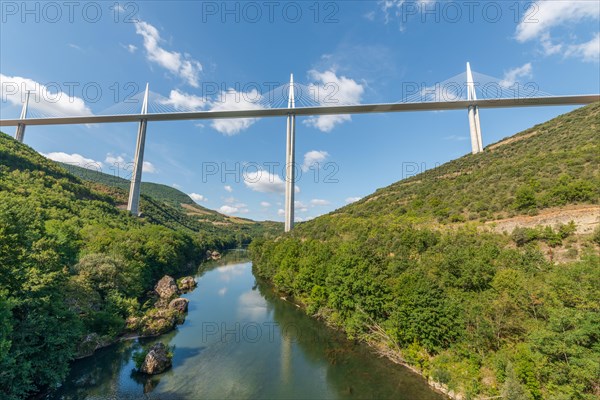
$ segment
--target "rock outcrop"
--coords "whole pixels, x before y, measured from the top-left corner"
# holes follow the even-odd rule
[[[180,313],[183,314],[187,312],[189,300],[185,298],[176,298],[169,303],[168,308],[171,309],[175,310]]]
[[[172,365],[171,355],[169,354],[169,350],[164,344],[160,342],[152,346],[152,347],[147,354],[141,367],[140,371],[146,374],[153,375],[159,374],[170,368]]]
[[[178,287],[175,281],[171,276],[165,275],[156,285],[154,290],[158,294],[161,299],[169,299],[179,293]]]
[[[141,324],[141,334],[144,336],[155,336],[163,334],[172,330],[184,317],[175,309],[163,308],[161,309],[153,309],[147,312],[145,316],[142,319]]]
[[[206,254],[207,258],[207,260],[217,260],[221,258],[221,254],[217,251],[212,251],[212,253],[209,249]]]
[[[179,281],[179,283],[178,287],[181,292],[187,292],[192,290],[198,285],[192,276],[188,276],[183,278]]]

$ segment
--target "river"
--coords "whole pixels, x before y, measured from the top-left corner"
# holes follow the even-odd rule
[[[348,341],[340,334],[326,327],[322,323],[307,316],[294,305],[277,297],[267,285],[257,282],[245,251],[228,253],[223,259],[203,264],[196,276],[198,287],[193,291],[182,296],[190,300],[188,313],[185,323],[172,332],[157,338],[121,342],[96,352],[93,356],[73,363],[71,372],[62,386],[46,398],[51,399],[127,400],[132,399],[355,399],[442,400],[443,396],[431,390],[424,379],[403,367],[376,356],[365,346]],[[158,376],[144,377],[134,372],[133,353],[158,341],[175,347],[172,369]]]

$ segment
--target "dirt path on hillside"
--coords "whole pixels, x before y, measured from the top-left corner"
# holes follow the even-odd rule
[[[531,228],[537,226],[549,226],[553,227],[559,224],[567,224],[571,221],[575,222],[578,234],[587,234],[592,233],[597,226],[600,225],[600,206],[581,205],[583,206],[569,206],[571,207],[549,209],[540,211],[539,215],[533,216],[519,216],[511,218],[487,222],[486,225],[491,227],[495,231],[500,233],[505,232],[511,233],[517,227],[524,227]]]

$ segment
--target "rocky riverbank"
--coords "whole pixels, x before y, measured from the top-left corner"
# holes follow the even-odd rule
[[[129,340],[146,337],[152,337],[164,334],[174,329],[185,321],[189,300],[179,296],[192,290],[197,286],[193,276],[186,276],[176,281],[171,276],[165,275],[155,286],[153,291],[149,292],[148,296],[153,306],[144,312],[128,318],[123,334],[116,337],[101,336],[93,332],[86,335],[79,345],[75,360],[91,356],[96,351],[122,340]]]

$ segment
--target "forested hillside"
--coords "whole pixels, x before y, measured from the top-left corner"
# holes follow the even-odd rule
[[[161,184],[149,182],[142,182],[141,186],[142,204],[142,212],[146,215],[151,215],[156,220],[160,214],[169,221],[181,220],[179,227],[184,226],[198,232],[219,231],[223,234],[236,234],[239,242],[246,245],[252,237],[268,234],[279,234],[283,229],[282,223],[267,221],[258,222],[247,219],[225,215],[201,206],[196,203],[186,194],[175,188]],[[112,187],[111,194],[121,207],[125,207],[127,203],[130,181],[120,177],[72,165],[58,163],[70,173],[86,182],[92,183],[91,187],[102,190]]]
[[[83,346],[89,338],[96,338],[91,349],[99,343],[108,343],[125,331],[127,318],[143,316],[151,306],[147,293],[164,274],[177,275],[194,269],[206,255],[206,251],[235,247],[251,240],[253,234],[262,234],[264,230],[245,230],[199,222],[179,209],[147,196],[142,197],[141,208],[145,217],[138,219],[119,207],[127,193],[122,190],[80,180],[52,161],[45,158],[32,149],[0,132],[0,399],[17,399],[60,383],[69,368],[69,361],[86,350]]]
[[[600,394],[600,227],[587,234],[577,234],[576,223],[514,229],[509,232],[498,232],[489,221],[511,217],[543,215],[549,208],[555,211],[584,206],[599,218],[600,160],[600,104],[593,104],[532,128],[486,148],[483,154],[466,156],[380,190],[358,202],[326,215],[298,225],[292,232],[274,240],[256,240],[251,247],[256,274],[271,281],[277,289],[294,299],[309,313],[345,331],[349,337],[367,341],[386,356],[412,366],[453,394],[463,398],[546,399],[596,399]],[[559,263],[553,256],[559,252],[566,255]]]

